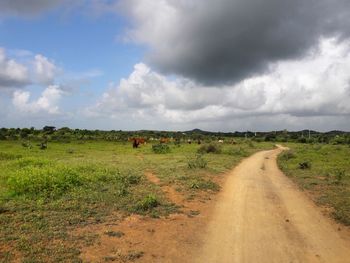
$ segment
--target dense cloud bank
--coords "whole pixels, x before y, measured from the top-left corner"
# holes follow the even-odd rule
[[[283,121],[280,125],[291,126],[290,122],[299,121],[300,126],[308,126],[308,117],[319,118],[337,117],[344,118],[350,118],[350,61],[349,44],[338,45],[334,39],[328,39],[322,41],[316,53],[312,52],[302,60],[297,60],[277,63],[272,71],[267,74],[243,80],[236,84],[215,88],[197,84],[191,80],[183,78],[170,79],[152,70],[146,65],[141,63],[135,66],[134,72],[126,79],[122,79],[119,84],[109,88],[95,106],[87,108],[85,113],[89,116],[122,118],[128,116],[142,122],[154,122],[178,124],[215,123],[223,127],[229,123],[244,118],[261,119],[271,122],[274,117]]]
[[[317,45],[320,37],[334,37],[345,38],[349,37],[350,19],[350,2],[345,0],[245,0],[221,0],[213,1],[193,0],[189,1],[169,0],[126,0],[116,7],[132,19],[133,23],[126,36],[127,40],[145,44],[150,48],[147,58],[151,66],[155,66],[158,71],[168,74],[176,74],[193,79],[205,85],[222,85],[230,83],[236,83],[246,78],[269,72],[272,63],[283,60],[300,58],[313,47]]]

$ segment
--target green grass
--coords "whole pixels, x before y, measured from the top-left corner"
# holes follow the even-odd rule
[[[317,204],[331,208],[331,213],[334,218],[343,224],[350,225],[350,163],[349,159],[350,153],[350,147],[345,145],[297,144],[286,144],[291,150],[280,155],[278,160],[280,168],[297,183],[303,189],[309,191]]]
[[[222,145],[221,154],[214,153],[204,154],[198,160],[197,153],[200,146],[195,144],[169,145],[170,150],[163,154],[155,154],[150,143],[135,150],[130,143],[97,142],[48,143],[47,150],[41,150],[37,147],[24,147],[21,142],[1,142],[0,143],[0,259],[10,262],[19,256],[23,262],[79,262],[79,247],[90,245],[98,240],[98,236],[80,236],[71,234],[77,227],[104,222],[112,215],[118,215],[119,220],[133,212],[154,217],[164,216],[176,212],[178,208],[167,199],[159,186],[148,181],[144,175],[145,171],[153,171],[160,179],[162,184],[171,185],[185,196],[195,197],[200,191],[215,192],[219,190],[219,186],[214,182],[215,178],[234,166],[244,157],[261,149],[272,148],[272,144],[262,143],[241,142],[236,145]],[[189,160],[193,161],[194,166],[189,167]]]

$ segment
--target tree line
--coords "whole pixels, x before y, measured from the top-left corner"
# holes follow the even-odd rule
[[[33,127],[29,128],[0,128],[0,140],[14,140],[37,141],[49,141],[66,142],[84,140],[96,140],[126,142],[131,138],[137,137],[156,141],[162,138],[171,138],[175,141],[186,141],[191,140],[195,141],[199,140],[208,141],[223,140],[227,142],[234,142],[234,138],[243,138],[259,142],[265,141],[276,142],[322,143],[341,144],[350,144],[350,132],[339,131],[321,132],[308,130],[296,131],[289,131],[285,130],[265,132],[254,132],[250,131],[240,132],[212,132],[196,129],[189,131],[160,131],[148,130],[132,131],[112,130],[108,131],[100,130],[74,129],[67,127],[57,128],[53,126],[46,126],[41,129],[37,129]]]

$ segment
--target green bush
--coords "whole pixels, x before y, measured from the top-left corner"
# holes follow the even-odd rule
[[[208,181],[199,179],[194,179],[189,182],[189,187],[192,189],[210,190],[215,191],[217,191],[221,188],[217,184],[209,180]]]
[[[141,179],[141,176],[132,174],[127,174],[129,175],[123,175],[121,178],[130,185],[134,185],[139,183]]]
[[[339,169],[335,171],[335,176],[336,182],[337,184],[341,184],[343,180],[344,179],[346,174],[345,175],[345,170],[339,170]]]
[[[207,167],[207,161],[204,159],[202,154],[197,154],[195,158],[189,159],[187,163],[188,163],[188,168],[191,169],[195,169],[200,168],[202,169]]]
[[[166,144],[154,144],[153,146],[152,144],[152,149],[154,153],[161,154],[169,153],[170,151],[170,147]]]
[[[295,151],[289,150],[287,151],[286,151],[282,153],[280,158],[283,160],[287,161],[296,157],[296,154],[293,152]]]
[[[160,203],[155,195],[151,194],[150,194],[136,204],[136,211],[146,212],[147,211],[151,210],[159,205]]]
[[[248,152],[241,147],[237,148],[235,147],[231,147],[233,148],[229,148],[227,152],[227,154],[237,156],[248,156],[249,154]]]
[[[197,152],[202,154],[205,153],[213,153],[217,154],[221,153],[221,148],[220,146],[216,144],[210,143],[211,144],[207,144],[203,145],[199,148]]]
[[[21,144],[24,148],[28,148],[31,149],[32,147],[31,143],[27,141],[23,141]]]
[[[75,152],[75,150],[70,148],[71,149],[67,149],[66,152],[69,154],[74,154]]]

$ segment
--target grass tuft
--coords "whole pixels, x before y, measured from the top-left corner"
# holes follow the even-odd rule
[[[150,194],[136,204],[135,210],[141,212],[149,211],[161,204],[160,203],[157,197],[158,196],[152,195],[154,194]]]
[[[206,168],[208,163],[204,158],[202,154],[198,154],[193,158],[189,158],[187,164],[189,169],[202,169]]]
[[[170,153],[170,147],[166,144],[156,144],[152,145],[152,151],[157,154],[163,154]]]

